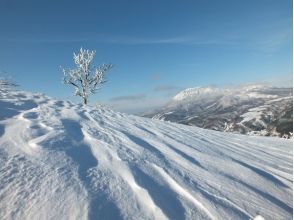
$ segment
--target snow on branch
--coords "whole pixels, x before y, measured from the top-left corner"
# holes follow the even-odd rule
[[[106,82],[105,77],[105,73],[114,66],[111,64],[103,64],[97,67],[96,68],[92,67],[92,62],[94,57],[96,53],[95,51],[87,50],[81,48],[79,52],[74,54],[73,58],[76,65],[76,69],[62,69],[64,75],[63,79],[63,83],[71,85],[75,88],[75,95],[80,96],[83,100],[84,104],[88,104],[88,98],[90,94],[95,94],[98,89]]]
[[[5,90],[13,88],[18,86],[19,85],[15,83],[11,78],[12,77],[6,77],[0,76],[0,89],[5,89]]]

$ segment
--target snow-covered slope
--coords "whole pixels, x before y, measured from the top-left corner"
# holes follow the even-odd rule
[[[193,98],[204,98],[208,96],[216,96],[220,94],[220,93],[222,94],[228,92],[228,91],[223,89],[212,87],[198,87],[194,88],[189,88],[182,91],[175,96],[173,98],[174,101],[181,101]]]
[[[144,114],[144,116],[152,118],[205,128],[214,130],[232,132],[244,134],[250,134],[266,136],[290,136],[290,133],[293,133],[293,101],[292,88],[278,88],[262,85],[248,85],[233,88],[201,87],[191,88],[184,90],[176,95],[172,99],[166,106]]]
[[[191,99],[195,100],[208,98],[209,99],[212,97],[217,96],[221,96],[226,95],[231,96],[233,95],[241,99],[256,98],[277,98],[278,96],[279,95],[264,94],[259,92],[267,90],[272,88],[271,87],[261,84],[253,84],[251,85],[247,85],[236,87],[226,88],[222,88],[210,86],[202,87],[189,88],[182,91],[173,97],[174,102],[175,101],[185,101]]]
[[[225,133],[121,114],[105,108],[86,107],[65,101],[57,101],[43,95],[12,91],[8,92],[0,91],[0,219],[164,219],[249,219],[260,215],[267,219],[292,219],[293,206],[292,201],[292,141],[274,138],[250,137]]]

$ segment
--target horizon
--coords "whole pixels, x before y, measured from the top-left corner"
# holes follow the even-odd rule
[[[23,89],[35,92],[41,92],[59,99],[80,100],[73,96],[73,88],[61,83],[63,74],[60,67],[74,68],[73,53],[78,51],[81,47],[97,51],[93,64],[111,63],[115,66],[107,75],[108,82],[95,95],[90,97],[90,102],[107,104],[117,110],[130,113],[137,113],[160,107],[180,91],[189,88],[211,85],[221,86],[265,83],[277,86],[292,87],[293,81],[293,64],[292,1],[225,1],[189,1],[185,2],[153,1],[127,1],[123,3],[115,1],[79,1],[75,2],[65,1],[40,1],[32,0],[28,2],[14,1],[1,1],[0,6],[1,33],[0,40],[0,70],[13,78]]]

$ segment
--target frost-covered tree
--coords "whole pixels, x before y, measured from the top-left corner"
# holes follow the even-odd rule
[[[0,89],[5,89],[5,90],[13,88],[19,86],[15,83],[14,83],[12,79],[10,78],[12,77],[6,77],[0,76]]]
[[[103,64],[97,67],[92,67],[92,62],[96,52],[89,50],[84,50],[82,47],[79,52],[73,56],[76,67],[75,69],[62,69],[64,74],[63,83],[71,85],[75,87],[75,96],[79,96],[83,99],[83,103],[86,104],[88,103],[88,99],[90,94],[95,94],[98,89],[106,82],[105,77],[105,73],[114,66],[111,64]]]

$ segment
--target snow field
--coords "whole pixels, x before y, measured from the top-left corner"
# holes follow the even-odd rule
[[[106,108],[85,107],[65,101],[58,101],[43,95],[17,91],[1,91],[0,100],[0,219],[255,219],[292,219],[293,176],[292,141],[283,139],[263,137],[252,137],[212,131],[118,113]]]

